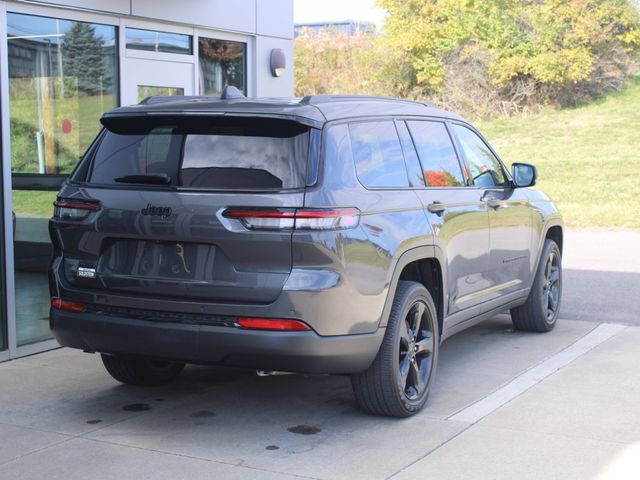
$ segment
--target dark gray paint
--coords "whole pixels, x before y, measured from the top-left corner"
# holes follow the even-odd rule
[[[207,315],[300,318],[310,325],[315,332],[294,333],[246,332],[229,327],[193,328],[174,323],[156,327],[173,338],[164,355],[162,343],[148,322],[105,316],[92,319],[92,328],[77,319],[85,314],[53,312],[52,328],[61,344],[98,351],[140,353],[205,363],[210,362],[299,371],[353,372],[366,366],[377,352],[400,273],[408,263],[429,257],[438,260],[443,273],[444,321],[442,339],[497,312],[525,302],[547,230],[563,223],[554,205],[543,193],[527,188],[479,188],[472,186],[449,188],[366,189],[358,181],[351,152],[348,121],[385,118],[435,118],[446,121],[465,122],[461,117],[418,103],[385,99],[314,97],[298,101],[215,101],[199,99],[177,100],[122,108],[104,116],[105,124],[124,115],[263,115],[293,119],[322,129],[322,151],[317,184],[297,192],[253,194],[156,191],[152,188],[98,188],[71,182],[61,189],[60,197],[100,200],[104,208],[80,224],[53,219],[50,225],[56,253],[51,269],[52,295],[92,304]],[[127,287],[117,289],[84,285],[69,279],[69,259],[94,262],[109,237],[212,245],[220,255],[215,261],[226,274],[217,271],[201,285],[190,285],[179,278],[124,278]],[[227,206],[316,207],[356,207],[362,212],[358,228],[331,231],[260,232],[231,228],[218,213]],[[140,210],[148,204],[171,206],[173,215],[165,219],[140,215]],[[332,356],[333,360],[318,360],[304,355],[302,345],[321,357]],[[226,345],[221,356],[212,353],[227,338],[239,339]],[[433,213],[429,206],[439,201],[444,210]],[[244,350],[246,360],[240,361],[235,346]],[[182,339],[176,332],[192,329]],[[147,336],[155,339],[144,348]]]

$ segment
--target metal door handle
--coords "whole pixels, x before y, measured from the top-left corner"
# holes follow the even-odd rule
[[[427,210],[432,213],[434,213],[440,215],[446,210],[446,205],[438,201],[433,202],[427,206]]]
[[[504,202],[501,200],[493,198],[489,198],[486,202],[489,208],[498,209],[504,206]]]

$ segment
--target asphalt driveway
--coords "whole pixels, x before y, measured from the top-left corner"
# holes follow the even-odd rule
[[[631,325],[640,325],[640,231],[570,231],[566,233],[563,263],[564,275],[563,303],[561,309],[561,317],[569,319],[575,319],[598,322],[613,322]]]

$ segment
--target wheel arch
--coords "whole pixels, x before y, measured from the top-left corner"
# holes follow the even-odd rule
[[[410,249],[401,255],[395,265],[381,319],[380,327],[385,327],[387,323],[399,281],[403,280],[414,281],[423,284],[431,295],[436,306],[437,312],[438,328],[442,339],[445,308],[446,290],[446,272],[443,266],[445,264],[442,252],[439,248],[431,245]]]
[[[550,239],[554,241],[558,246],[562,255],[563,250],[563,246],[564,234],[562,225],[558,224],[554,224],[547,227],[545,234],[545,239]]]

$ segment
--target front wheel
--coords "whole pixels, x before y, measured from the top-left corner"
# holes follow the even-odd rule
[[[531,290],[525,304],[521,306],[511,309],[512,324],[518,330],[537,332],[546,332],[552,330],[556,324],[560,308],[562,292],[562,277],[561,254],[558,245],[552,240],[546,238],[542,253]]]
[[[185,365],[184,363],[176,362],[155,360],[144,357],[127,355],[112,355],[102,354],[101,356],[104,365],[109,374],[115,379],[124,384],[143,386],[149,386],[160,385],[169,382],[179,375]]]
[[[382,345],[372,365],[364,372],[352,375],[351,379],[356,401],[362,409],[371,414],[398,417],[408,417],[419,411],[426,402],[435,372],[438,355],[439,337],[436,309],[430,294],[421,283],[407,281],[401,281],[398,285]]]

